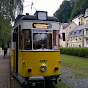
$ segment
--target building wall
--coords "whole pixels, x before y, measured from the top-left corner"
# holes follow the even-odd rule
[[[81,14],[79,15],[72,20],[74,22],[79,26],[83,24],[84,24],[84,14]]]
[[[59,33],[60,35],[60,45],[61,47],[65,47],[65,41],[63,41],[63,38],[62,33],[65,33],[65,28],[64,30],[62,25],[61,25]]]
[[[78,25],[79,25],[79,18],[74,18],[76,19],[71,20]]]
[[[88,47],[88,15],[86,18],[85,16],[84,23],[85,27],[84,32],[84,47]]]
[[[73,22],[65,29],[65,39],[66,39],[65,43],[65,47],[68,47],[68,36],[69,32],[70,32],[75,28],[78,26]]]
[[[73,22],[72,22],[70,23],[69,24],[66,28],[62,28],[64,27],[61,25],[59,33],[61,37],[60,40],[60,46],[63,47],[67,47],[68,45],[68,35],[70,31],[71,31],[76,27],[78,26]],[[63,41],[63,38],[62,33],[65,33],[65,41]]]
[[[84,25],[88,25],[88,17],[85,17],[84,21]]]
[[[79,26],[84,24],[84,17],[82,16],[83,17],[79,17]]]
[[[68,47],[83,47],[83,36],[77,36],[69,38],[68,43]]]

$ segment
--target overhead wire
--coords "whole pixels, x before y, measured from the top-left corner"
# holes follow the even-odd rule
[[[35,0],[36,2],[35,2],[32,0],[32,2],[28,1],[24,1],[27,2],[31,3],[30,4],[23,7],[25,8],[29,6],[30,6],[31,9],[30,14],[32,14],[33,8],[34,8],[36,12],[36,7],[33,5],[37,3],[37,1],[37,0]],[[23,10],[26,12],[24,9]]]

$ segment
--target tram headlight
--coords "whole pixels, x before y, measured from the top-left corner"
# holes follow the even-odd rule
[[[44,63],[41,67],[41,71],[44,71],[42,72],[46,71],[47,67]]]

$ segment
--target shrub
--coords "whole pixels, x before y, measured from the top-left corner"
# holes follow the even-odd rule
[[[88,57],[88,48],[74,48],[70,47],[72,48],[60,48],[61,55],[62,54],[66,54],[76,56],[84,57]]]

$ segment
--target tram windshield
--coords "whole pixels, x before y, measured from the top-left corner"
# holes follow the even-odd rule
[[[52,49],[52,34],[50,33],[34,33],[33,36],[33,49]]]
[[[24,29],[26,30],[22,30],[22,49],[25,50],[36,50],[41,49],[42,50],[46,49],[53,50],[51,49],[58,50],[59,49],[58,42],[58,35],[57,31],[50,30],[46,31],[48,30],[35,30],[27,29],[29,30]]]

